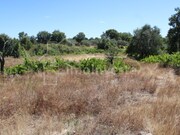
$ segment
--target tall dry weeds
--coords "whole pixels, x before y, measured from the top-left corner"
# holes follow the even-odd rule
[[[71,72],[51,73],[45,73],[29,74],[21,76],[7,77],[1,77],[0,84],[0,134],[5,135],[17,135],[21,134],[28,135],[50,135],[75,134],[79,135],[114,134],[130,134],[134,135],[141,134],[141,132],[150,133],[154,135],[179,135],[180,131],[180,78],[173,73],[170,69],[161,69],[152,65],[142,67],[139,71],[120,74],[119,75],[108,72],[101,74],[87,74],[75,71]]]

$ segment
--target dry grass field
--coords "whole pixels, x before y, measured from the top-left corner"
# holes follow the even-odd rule
[[[173,70],[160,68],[155,65],[147,65],[142,65],[140,70],[128,72],[129,73],[116,74],[109,72],[99,74],[91,73],[93,74],[84,73],[77,71],[67,71],[52,73],[42,73],[28,74],[20,76],[1,76],[0,81],[0,135],[180,135],[180,77],[175,75],[174,74]]]

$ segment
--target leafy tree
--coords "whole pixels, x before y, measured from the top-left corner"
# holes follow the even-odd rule
[[[30,36],[30,40],[32,44],[36,44],[37,42],[36,37],[34,36]]]
[[[110,64],[113,64],[113,62],[115,58],[118,54],[118,50],[119,52],[116,42],[112,42],[112,40],[106,40],[105,43],[106,41],[106,45],[108,49],[107,50],[105,54],[107,59]]]
[[[123,32],[124,33],[119,33],[119,38],[124,41],[129,42],[131,41],[132,37],[133,36],[129,33]]]
[[[100,42],[97,44],[97,48],[99,49],[103,49],[107,50],[108,48],[108,41],[107,43],[108,39],[103,39],[98,41]]]
[[[54,30],[52,33],[51,37],[51,41],[53,41],[59,43],[64,39],[66,38],[65,33],[61,32],[58,30]]]
[[[116,41],[108,39],[102,39],[98,44],[98,49],[105,49],[106,51],[106,53],[105,53],[107,61],[111,64],[113,64],[113,61],[116,56],[117,56],[119,49]]]
[[[101,38],[113,39],[118,40],[119,39],[119,35],[118,31],[117,31],[114,29],[110,29],[108,30],[104,33],[101,35]]]
[[[4,45],[10,38],[8,35],[4,34],[0,34],[0,51],[2,51],[4,47]]]
[[[170,20],[169,24],[171,27],[168,32],[168,36],[167,34],[168,40],[168,49],[169,53],[180,51],[180,8],[177,8],[175,9],[176,13],[169,18],[169,22]]]
[[[18,36],[19,34],[19,39],[22,40],[23,38],[28,36],[27,33],[23,32],[19,32]]]
[[[31,48],[32,44],[31,40],[30,39],[30,38],[27,33],[21,32],[20,31],[19,36],[20,44],[27,50],[29,50]]]
[[[0,37],[0,66],[1,64],[0,69],[1,73],[5,72],[4,71],[4,67],[5,61],[4,57],[9,56],[19,57],[19,48],[18,50],[19,46],[19,41],[16,39],[12,39],[8,36],[4,34],[1,34]]]
[[[162,52],[167,52],[168,46],[168,38],[167,37],[163,37],[161,38],[162,42],[162,47],[161,48]]]
[[[45,31],[40,31],[37,35],[37,39],[38,43],[47,44],[51,37],[51,34],[49,32]]]
[[[138,29],[134,31],[134,35],[130,44],[127,49],[127,53],[131,56],[134,56],[136,58],[141,58],[139,59],[146,57],[150,55],[154,55],[159,54],[162,46],[162,42],[159,28],[155,27],[152,28],[150,25],[145,25],[140,29]]]
[[[5,72],[4,71],[4,67],[5,61],[4,56],[5,58],[5,49],[4,49],[6,44],[10,38],[8,38],[10,37],[4,34],[1,34],[0,37],[0,66],[1,64],[0,69],[1,73]]]
[[[79,32],[73,39],[74,39],[80,44],[82,41],[83,40],[87,39],[86,38],[85,34],[83,32]]]
[[[122,47],[130,45],[128,44],[130,43],[124,40],[119,40],[117,41],[118,47]]]
[[[20,43],[19,40],[14,38],[15,39],[9,39],[9,40],[6,44],[5,49],[4,47],[5,51],[5,56],[12,56],[16,58],[18,58],[20,56],[19,47]]]
[[[124,46],[130,45],[129,44],[132,38],[132,35],[129,33],[124,33],[126,32],[120,33],[116,30],[114,29],[110,29],[108,30],[100,36],[102,37],[100,38],[104,39],[108,39],[114,41],[112,42],[117,42],[114,44],[116,44],[121,47]]]

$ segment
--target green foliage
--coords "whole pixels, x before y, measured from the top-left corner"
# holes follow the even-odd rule
[[[58,50],[58,54],[86,54],[101,53],[105,51],[101,49],[98,49],[95,47],[79,46],[73,46],[61,45],[57,45],[58,48],[55,50]],[[56,49],[55,45],[54,46]]]
[[[18,64],[20,65],[16,65],[16,66],[5,69],[5,73],[9,75],[22,74],[23,74],[28,71],[26,67],[24,65]]]
[[[108,30],[100,36],[102,37],[100,38],[105,39],[113,39],[118,40],[119,38],[119,34],[117,30],[113,29],[110,29]]]
[[[9,75],[22,74],[28,73],[31,72],[37,72],[52,71],[70,69],[76,68],[74,69],[79,69],[86,72],[100,72],[98,73],[108,70],[112,70],[116,72],[117,73],[125,72],[131,70],[131,66],[128,65],[123,62],[122,59],[115,59],[113,65],[108,65],[110,64],[106,61],[107,60],[94,58],[81,60],[80,62],[71,61],[67,61],[62,59],[56,58],[55,61],[52,62],[48,61],[42,61],[32,60],[27,57],[25,58],[24,59],[24,63],[11,67],[5,69],[5,73]]]
[[[132,39],[132,35],[130,33],[122,32],[124,33],[119,33],[119,38],[123,41],[130,42]]]
[[[37,41],[35,36],[30,36],[30,40],[32,44],[37,44]]]
[[[150,56],[145,58],[141,60],[142,62],[151,63],[160,63],[162,58],[163,57],[167,57],[163,55],[164,56],[160,55],[154,55],[156,56],[152,55]],[[161,58],[160,59],[160,57],[161,57]]]
[[[113,64],[113,68],[115,72],[115,73],[119,73],[126,72],[131,70],[131,66],[128,65],[124,63],[122,59],[116,59]]]
[[[79,43],[83,42],[81,41],[83,40],[87,39],[86,38],[85,34],[83,32],[79,32],[73,39],[74,39]]]
[[[109,41],[108,40],[106,44],[108,48],[105,54],[106,56],[107,61],[111,63],[112,65],[113,63],[114,58],[118,55],[119,49],[118,50],[117,44],[116,44],[110,40]]]
[[[124,40],[119,40],[117,41],[118,47],[125,47],[129,45],[129,42]]]
[[[51,37],[51,41],[58,43],[59,43],[64,39],[66,38],[65,33],[61,32],[58,30],[54,30],[52,33]]]
[[[8,35],[4,34],[0,34],[0,52],[3,52],[7,50],[4,49],[10,39],[10,37]]]
[[[172,15],[169,19],[169,24],[171,27],[168,32],[168,36],[167,34],[169,44],[168,45],[168,52],[171,53],[180,51],[180,8],[176,8],[176,10],[175,8],[176,14]]]
[[[19,53],[20,44],[18,40],[16,39],[10,39],[6,47],[4,48],[6,49],[5,54],[7,56],[14,56],[12,57],[16,58],[20,57],[20,51]]]
[[[53,65],[55,64],[48,61],[37,61],[33,60],[25,59],[23,64],[20,64],[13,67],[8,68],[5,70],[6,74],[10,75],[13,74],[23,74],[29,72],[42,72],[48,70],[54,70],[57,68]]]
[[[101,53],[105,51],[101,49],[97,49],[96,47],[78,46],[71,46],[59,44],[48,44],[48,47],[42,44],[36,44],[38,45],[33,45],[33,46],[29,51],[29,52],[31,56],[36,55],[41,55],[39,56],[46,54],[50,55],[54,55],[71,54],[86,54]]]
[[[18,50],[19,46],[19,41],[16,39],[12,39],[8,36],[4,34],[0,34],[0,51],[3,55],[4,57],[7,56],[12,56],[17,58],[18,56],[19,58],[19,54]]]
[[[151,55],[155,55],[160,54],[162,46],[162,39],[161,37],[159,28],[155,27],[152,28],[150,25],[145,25],[140,29],[138,29],[134,31],[134,35],[130,44],[127,49],[127,51],[128,55],[133,56],[138,59],[141,59]]]
[[[27,33],[21,32],[19,34],[19,39],[21,46],[22,46],[27,50],[29,50],[31,48],[32,44],[31,40],[30,39],[30,38]]]
[[[103,49],[107,50],[108,48],[108,43],[107,45],[108,42],[106,41],[110,41],[106,39],[102,39],[102,41],[101,39],[97,45],[98,49]]]
[[[97,72],[95,71],[101,72],[106,70],[107,69],[106,62],[106,61],[101,59],[91,58],[92,59],[82,60],[80,62],[80,68],[82,71],[91,72]]]
[[[167,54],[152,56],[150,56],[141,60],[144,62],[151,63],[159,63],[164,66],[168,66],[176,68],[180,68],[180,53],[176,53],[172,54]]]
[[[38,43],[47,44],[51,37],[51,34],[49,32],[45,31],[40,31],[37,35],[37,39]]]
[[[45,54],[47,54],[47,46],[46,46],[43,44],[35,44],[37,45],[33,45],[31,49],[28,51],[31,56],[37,55],[41,56]]]
[[[79,65],[75,62],[66,61],[62,59],[56,58],[55,65],[57,68],[58,69],[65,69],[69,68],[76,67]]]

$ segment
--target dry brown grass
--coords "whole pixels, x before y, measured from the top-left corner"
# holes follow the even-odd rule
[[[17,58],[9,57],[5,57],[5,67],[15,66],[15,65],[23,63],[23,59],[22,58],[18,58],[17,60]]]
[[[81,135],[111,135],[119,134],[122,135],[136,135],[146,133],[150,133],[154,135],[180,135],[180,78],[174,75],[173,71],[170,69],[161,69],[153,65],[145,65],[139,70],[117,75],[110,72],[108,72],[101,74],[87,74],[79,72],[79,71],[55,73],[44,73],[30,74],[21,76],[7,77],[1,77],[0,84],[0,135],[66,135],[70,134]]]

